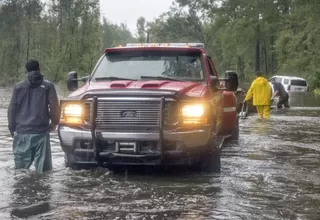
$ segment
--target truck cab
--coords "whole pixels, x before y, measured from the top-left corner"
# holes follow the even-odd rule
[[[198,164],[206,171],[220,172],[221,167],[220,160],[221,140],[226,138],[237,139],[239,135],[238,116],[236,110],[237,101],[234,93],[238,87],[238,77],[234,71],[226,71],[224,79],[219,79],[214,63],[206,51],[202,43],[148,43],[144,44],[132,44],[106,49],[89,76],[78,78],[76,70],[69,73],[67,82],[68,90],[72,92],[66,99],[61,100],[61,117],[58,129],[59,140],[65,155],[66,166],[73,167],[82,164],[102,166],[129,165],[161,166]],[[83,82],[82,87],[78,86],[79,81]]]

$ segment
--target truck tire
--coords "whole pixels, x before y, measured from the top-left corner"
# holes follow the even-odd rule
[[[209,151],[203,156],[201,164],[201,169],[203,172],[210,173],[220,173],[221,171],[221,160],[220,149],[218,149],[215,147],[213,142],[212,142],[209,147]]]
[[[79,169],[79,166],[73,161],[72,156],[66,153],[65,154],[65,158],[64,156],[65,160],[65,167],[70,168],[73,170],[75,170]]]
[[[76,164],[72,163],[67,163],[66,161],[65,165],[66,167],[71,169],[74,170],[78,170],[79,168]]]
[[[69,162],[65,160],[65,167],[70,168],[73,170],[77,169],[77,165],[74,163]]]
[[[238,140],[239,138],[239,118],[238,116],[236,120],[236,124],[235,126],[232,130],[231,135],[231,140]]]

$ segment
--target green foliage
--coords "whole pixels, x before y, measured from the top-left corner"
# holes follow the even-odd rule
[[[260,69],[266,73],[268,77],[276,74],[286,74],[305,77],[312,88],[320,88],[320,1],[312,0],[279,0],[275,1],[255,0],[174,0],[171,9],[152,21],[147,21],[143,16],[137,19],[137,37],[134,37],[125,24],[114,24],[105,18],[101,20],[100,15],[99,0],[2,0],[0,6],[0,84],[12,83],[24,78],[24,63],[29,58],[39,59],[41,63],[41,69],[48,79],[58,82],[65,79],[68,71],[77,70],[80,76],[87,75],[93,68],[97,60],[101,55],[104,48],[124,45],[129,42],[202,42],[206,45],[206,49],[215,61],[216,68],[220,74],[229,69],[235,69],[239,74],[242,82],[247,82],[253,79],[256,63],[256,45],[259,41]]]
[[[100,21],[100,13],[99,0],[50,0],[46,1],[36,0],[6,0],[0,2],[0,84],[11,84],[24,78],[25,74],[24,65],[27,59],[34,58],[40,60],[41,70],[45,77],[53,82],[65,81],[67,73],[74,70],[78,72],[80,76],[89,74],[106,47],[110,47],[125,43],[134,39],[125,24],[118,25],[109,23],[104,17],[102,25]]]
[[[213,0],[175,0],[173,6],[169,11],[153,21],[149,22],[151,38],[155,41],[164,41],[168,42],[179,41],[200,41],[204,42],[208,51],[215,61],[219,72],[229,69],[233,69],[237,71],[243,81],[250,81],[254,76],[256,57],[256,42],[260,41],[260,69],[266,73],[268,77],[277,74],[287,74],[305,77],[313,88],[320,87],[320,28],[319,24],[320,18],[320,1],[305,0],[279,0],[275,1],[255,0],[240,1],[236,0],[227,0],[223,1]]]
[[[126,25],[122,23],[120,25],[114,24],[109,21],[105,18],[103,20],[102,30],[103,32],[103,42],[104,48],[111,47],[119,46],[120,45],[124,45],[129,42],[136,42],[136,39],[132,37],[132,35],[130,31]]]
[[[153,21],[149,22],[148,23],[149,30],[150,34],[150,42],[192,42],[196,41],[203,42],[204,40],[203,29],[203,25],[199,18],[196,14],[196,12],[192,10],[186,11],[174,4],[170,12],[164,13],[158,18]]]
[[[139,43],[143,43],[146,42],[146,21],[144,17],[139,17],[137,21],[137,27],[138,37],[138,41]]]

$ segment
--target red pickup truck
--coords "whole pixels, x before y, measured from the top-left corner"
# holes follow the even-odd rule
[[[238,75],[232,71],[225,71],[225,77],[220,79],[211,58],[205,50],[203,43],[171,43],[149,44],[132,44],[106,49],[89,76],[78,78],[76,71],[68,73],[67,89],[72,92],[67,99],[61,101],[61,118],[58,130],[59,139],[65,155],[66,166],[73,167],[83,164],[111,167],[115,165],[148,165],[152,166],[189,165],[200,165],[203,171],[214,172],[220,172],[221,166],[220,161],[221,141],[226,138],[237,139],[239,135],[238,116],[236,110],[237,101],[234,93],[238,87]],[[85,83],[78,89],[78,81]]]

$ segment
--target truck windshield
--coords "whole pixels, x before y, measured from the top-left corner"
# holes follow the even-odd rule
[[[105,55],[104,56],[94,72],[92,78],[96,80],[112,80],[113,78],[135,80],[179,80],[202,81],[204,80],[203,68],[199,52],[181,51],[119,51],[115,52],[110,52]]]

